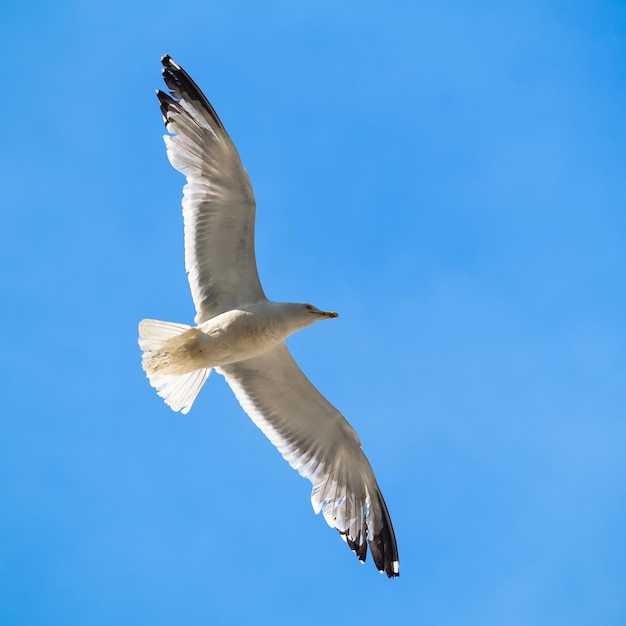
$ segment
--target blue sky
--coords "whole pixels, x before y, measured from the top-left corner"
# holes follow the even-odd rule
[[[0,9],[4,62],[0,156],[3,174],[0,230],[3,412],[0,442],[0,623],[9,625],[314,624],[327,619],[347,624],[614,625],[626,623],[626,283],[626,5],[620,1],[438,2],[156,2],[20,2]],[[159,56],[169,52],[205,90],[237,145],[256,191],[258,265],[266,293],[275,300],[306,300],[341,316],[302,332],[288,343],[307,374],[358,430],[387,500],[399,542],[402,576],[390,582],[368,562],[363,567],[309,505],[310,489],[254,427],[219,376],[212,376],[189,416],[174,415],[150,388],[141,369],[136,325],[145,316],[190,323],[194,313],[184,271],[180,199],[183,179],[167,162],[155,89],[162,87]]]

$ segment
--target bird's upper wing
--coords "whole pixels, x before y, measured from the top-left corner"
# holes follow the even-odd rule
[[[235,147],[210,103],[187,73],[168,56],[164,56],[162,62],[164,66],[163,75],[171,95],[158,90],[157,95],[160,102],[166,128],[173,136],[165,136],[168,157],[173,167],[186,176],[187,183],[184,187],[183,210],[185,238],[185,261],[196,312],[196,323],[200,323],[218,314],[244,304],[265,299],[258,276],[254,248],[255,202],[250,181]]]
[[[287,346],[283,343],[269,351],[251,359],[224,366],[216,370],[223,374],[243,408],[294,469],[314,484],[311,499],[316,514],[321,510],[327,523],[336,528],[361,560],[365,560],[368,542],[376,567],[390,577],[399,576],[398,551],[390,516],[371,467],[361,448],[357,434],[345,419],[317,390],[306,377],[288,351]]]

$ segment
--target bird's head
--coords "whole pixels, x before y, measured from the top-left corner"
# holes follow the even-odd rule
[[[289,320],[289,325],[293,327],[293,331],[303,328],[323,319],[335,318],[339,315],[335,312],[323,311],[308,303],[290,303],[283,306]]]
[[[338,317],[338,313],[329,311],[323,311],[312,305],[307,303],[304,303],[300,305],[303,308],[305,316],[313,316],[314,320],[317,321],[321,319],[336,318]]]

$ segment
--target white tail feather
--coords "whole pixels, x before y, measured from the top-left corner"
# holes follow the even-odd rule
[[[179,411],[186,414],[190,409],[211,372],[211,368],[203,368],[180,374],[157,373],[155,364],[159,364],[168,359],[162,351],[167,342],[192,328],[188,325],[147,319],[141,321],[139,325],[139,345],[143,352],[142,365],[151,385],[156,389],[158,395],[164,399],[165,403],[175,411]]]
[[[172,410],[186,414],[191,408],[202,387],[209,376],[211,369],[200,369],[187,374],[179,375],[148,375],[149,380],[151,385],[156,389],[158,394]]]

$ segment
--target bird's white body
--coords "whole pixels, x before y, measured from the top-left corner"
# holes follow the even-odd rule
[[[181,331],[160,343],[147,345],[152,329],[167,323],[154,320],[143,320],[140,325],[140,343],[144,349],[143,365],[148,375],[161,375],[180,376],[197,370],[215,368],[252,358],[278,345],[295,332],[325,317],[336,317],[335,313],[323,312],[311,305],[295,303],[279,303],[265,300],[222,313],[194,327],[186,328],[179,324]]]

